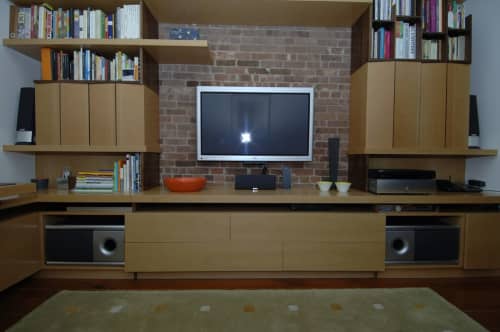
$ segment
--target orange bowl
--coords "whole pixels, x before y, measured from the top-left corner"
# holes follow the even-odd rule
[[[177,177],[173,178],[169,177],[165,177],[163,180],[164,185],[172,192],[192,192],[199,191],[204,188],[206,182],[206,178],[202,177]]]

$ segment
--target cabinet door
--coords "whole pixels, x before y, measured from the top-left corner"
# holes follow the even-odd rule
[[[447,65],[443,63],[434,63],[430,64],[421,64],[421,93],[419,133],[419,147],[429,149],[445,148],[446,109],[446,85]]]
[[[62,83],[60,88],[61,98],[61,145],[89,145],[89,103],[88,84],[84,83]]]
[[[470,77],[470,66],[463,64],[452,64],[448,64],[447,77],[447,101],[446,124],[446,148],[466,149],[468,146],[469,111]]]
[[[420,63],[414,62],[396,62],[395,77],[394,112],[394,148],[416,148],[418,145],[419,127],[420,95],[420,79],[421,67]]]
[[[38,214],[29,214],[0,221],[0,291],[29,276],[40,270],[42,263],[41,238],[40,222]]]
[[[117,146],[145,146],[145,127],[144,92],[145,87],[137,84],[116,84],[116,95],[117,129]]]
[[[60,107],[60,87],[59,83],[35,83],[35,115],[36,137],[36,145],[57,145],[61,144],[61,131],[60,124],[61,120]]]
[[[113,83],[89,84],[89,96],[90,138],[90,145],[95,146],[116,146],[116,118],[115,95],[115,84]]]
[[[473,214],[467,214],[466,219],[465,244],[465,250],[464,265],[465,269],[500,269],[500,213],[475,213]]]

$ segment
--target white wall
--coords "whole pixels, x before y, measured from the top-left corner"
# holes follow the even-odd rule
[[[472,15],[473,22],[472,27],[472,55],[471,78],[471,94],[478,95],[478,107],[480,130],[481,148],[500,149],[500,43],[498,37],[500,33],[500,21],[498,17],[500,10],[500,0],[467,0],[466,5],[466,13]],[[466,165],[466,178],[482,179],[487,182],[487,189],[500,190],[500,157],[469,158]]]
[[[33,86],[33,80],[40,78],[40,73],[39,62],[25,56],[13,50],[0,45],[0,146],[6,144],[13,144],[15,141],[15,136],[17,117],[17,111],[19,99],[19,88],[25,86]],[[28,154],[12,153],[7,153],[0,151],[0,182],[29,182],[30,178],[34,177],[34,157]],[[0,39],[8,38],[9,30],[9,8],[10,2],[6,0],[0,0]]]

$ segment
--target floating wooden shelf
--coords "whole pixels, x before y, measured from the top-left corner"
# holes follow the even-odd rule
[[[72,51],[81,48],[86,48],[100,53],[106,56],[113,56],[117,51],[121,51],[131,56],[138,56],[142,47],[159,63],[205,64],[211,64],[211,59],[207,40],[168,40],[164,39],[160,40],[156,39],[54,39],[50,40],[40,39],[4,39],[3,44],[35,59],[40,61],[40,48],[47,47],[59,50]]]
[[[13,152],[36,153],[79,153],[83,152],[94,153],[117,153],[140,152],[160,152],[160,147],[138,146],[81,146],[59,145],[3,145],[3,152]]]
[[[18,195],[31,193],[35,193],[36,191],[36,185],[32,183],[25,183],[27,184],[22,184],[4,185],[0,186],[0,199],[6,197]]]
[[[428,149],[423,150],[407,149],[368,149],[364,150],[350,150],[348,154],[353,155],[369,155],[408,156],[437,156],[460,157],[472,157],[493,156],[497,156],[497,150],[491,149],[467,149],[465,150],[447,149],[432,150]]]

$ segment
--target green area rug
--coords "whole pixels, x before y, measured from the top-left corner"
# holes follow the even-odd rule
[[[9,331],[212,331],[246,332],[283,331],[289,332],[298,331],[433,331],[437,332],[486,331],[483,327],[428,288],[401,288],[397,289],[345,289],[323,290],[211,290],[189,291],[63,291],[52,297],[12,327]]]

